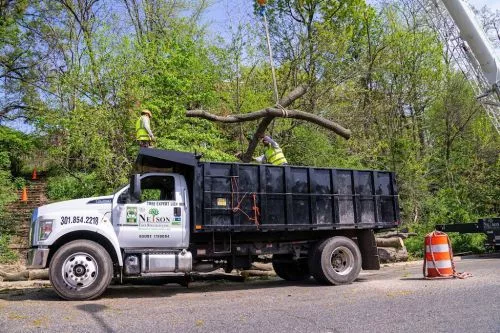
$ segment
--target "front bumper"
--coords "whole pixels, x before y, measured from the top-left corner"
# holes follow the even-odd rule
[[[49,253],[49,249],[47,248],[31,248],[27,253],[27,261],[26,265],[28,269],[41,269],[46,268],[47,261]]]

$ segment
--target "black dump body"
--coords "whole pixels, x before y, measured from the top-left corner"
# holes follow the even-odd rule
[[[293,166],[280,166],[234,163],[200,162],[194,154],[154,149],[142,148],[137,159],[137,167],[142,171],[164,169],[183,174],[190,188],[192,232],[199,233],[218,231],[237,232],[309,230],[370,229],[393,228],[399,224],[399,210],[397,190],[394,173],[385,171],[376,171],[320,168]]]

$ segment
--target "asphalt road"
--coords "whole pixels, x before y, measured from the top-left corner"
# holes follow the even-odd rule
[[[318,286],[313,280],[302,283],[290,283],[276,278],[265,280],[255,280],[243,283],[216,281],[193,283],[188,289],[175,284],[159,286],[112,286],[99,300],[82,302],[62,302],[51,288],[33,288],[0,292],[0,332],[138,332],[142,333],[163,332],[388,332],[500,332],[500,255],[486,258],[464,258],[456,263],[458,270],[473,273],[473,277],[468,279],[438,280],[431,281],[422,279],[421,265],[414,263],[385,267],[380,271],[363,272],[354,284],[343,286]]]

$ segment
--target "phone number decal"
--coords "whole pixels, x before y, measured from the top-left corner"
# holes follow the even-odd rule
[[[98,217],[86,216],[61,216],[61,225],[74,224],[80,224],[78,223],[86,224],[90,224],[97,225],[98,223],[99,218]]]

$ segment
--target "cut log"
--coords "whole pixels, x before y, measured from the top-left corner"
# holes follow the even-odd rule
[[[259,276],[264,277],[262,276],[272,277],[276,276],[276,273],[274,271],[270,271],[252,270],[245,270],[240,272],[241,276],[244,276],[245,278],[255,276]]]
[[[38,269],[36,270],[30,270],[29,273],[29,280],[49,280],[49,276],[48,269]]]
[[[396,262],[407,261],[408,259],[408,253],[406,249],[407,248],[399,249],[400,250],[390,247],[379,247],[378,250],[378,254],[381,262],[383,263]]]
[[[272,256],[274,255],[270,254],[265,254],[267,255],[259,255],[257,259],[258,262],[265,263],[270,263],[272,260]]]
[[[251,266],[251,270],[269,271],[272,271],[273,269],[272,264],[270,263],[265,263],[254,262]]]
[[[29,276],[29,271],[27,270],[23,270],[23,271],[15,273],[5,273],[7,272],[0,271],[0,276],[4,277],[3,278],[3,281],[24,281],[28,280]]]
[[[386,238],[399,237],[403,239],[406,239],[413,236],[417,236],[417,234],[415,233],[406,233],[391,231],[392,232],[381,233],[377,233],[376,236],[378,238]]]
[[[240,275],[231,274],[216,272],[218,273],[208,273],[196,274],[192,275],[193,282],[194,281],[201,281],[220,280],[226,280],[236,282],[243,282],[245,278],[246,277],[244,277]]]
[[[404,243],[402,239],[399,237],[392,237],[390,238],[376,238],[376,241],[377,247],[391,247],[395,248],[400,249],[404,247]]]

